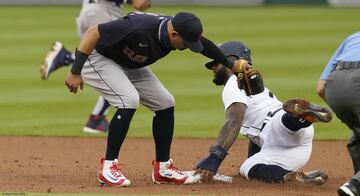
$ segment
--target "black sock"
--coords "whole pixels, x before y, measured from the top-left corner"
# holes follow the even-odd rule
[[[295,117],[292,115],[288,113],[285,113],[282,117],[282,122],[286,128],[288,128],[290,130],[295,132],[302,128],[309,127],[312,123],[301,118]]]
[[[129,128],[131,120],[136,110],[137,109],[118,109],[114,115],[109,125],[109,131],[107,141],[107,146],[105,160],[113,160],[118,158],[120,149],[123,142],[125,138]]]
[[[158,162],[164,162],[169,160],[170,158],[170,150],[173,136],[174,128],[174,107],[173,107],[158,111],[154,112],[153,123],[152,127],[154,142],[155,140],[156,160]]]
[[[283,179],[286,174],[292,172],[279,166],[275,165],[255,164],[250,170],[248,174],[248,177],[251,179],[256,179],[271,183],[272,182],[283,182]]]

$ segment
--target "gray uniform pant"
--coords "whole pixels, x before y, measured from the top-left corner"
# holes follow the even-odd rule
[[[135,69],[127,69],[116,63],[112,60],[100,54],[95,49],[83,67],[82,74],[85,83],[94,88],[112,105],[117,108],[124,109],[137,109],[139,102],[141,103],[153,111],[157,111],[169,108],[170,107],[174,107],[175,103],[174,98],[162,84],[152,71],[147,67]]]
[[[352,135],[348,142],[347,147],[349,152],[352,159],[355,172],[355,176],[353,178],[360,182],[360,69],[344,69],[342,70],[336,70],[331,73],[328,78],[326,82],[325,93],[327,103],[336,114],[339,119],[349,127],[352,131]]]
[[[115,2],[112,2],[104,0],[97,0],[91,1],[95,3],[89,3],[89,0],[83,0],[82,8],[79,15],[76,20],[77,28],[80,37],[82,37],[88,28],[94,25],[107,22],[118,19],[123,17],[123,13],[120,7],[116,6]]]

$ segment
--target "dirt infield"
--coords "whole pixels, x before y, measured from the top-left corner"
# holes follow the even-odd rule
[[[230,184],[216,182],[209,184],[183,185],[156,185],[151,182],[151,162],[154,156],[154,144],[152,139],[126,139],[120,155],[120,161],[124,166],[123,172],[132,182],[131,186],[126,188],[113,188],[101,186],[96,179],[98,164],[105,150],[106,138],[34,137],[13,137],[1,136],[0,141],[0,192],[42,192],[65,193],[106,193],[129,194],[159,194],[170,195],[174,194],[191,195],[201,194],[222,195],[330,195],[336,195],[337,188],[351,176],[353,172],[352,164],[347,152],[345,141],[318,141],[314,143],[311,159],[304,169],[308,170],[322,168],[329,174],[329,181],[322,186],[294,184],[270,184],[254,181],[247,181],[238,175],[238,168],[245,158],[247,146],[247,140],[238,140],[230,150],[230,154],[220,168],[220,172],[224,174],[234,176],[234,182]],[[172,157],[176,166],[184,170],[191,170],[198,159],[206,154],[208,146],[215,140],[205,139],[174,139],[172,149]]]

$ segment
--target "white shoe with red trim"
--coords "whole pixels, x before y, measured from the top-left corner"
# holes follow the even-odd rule
[[[113,160],[104,160],[104,158],[102,158],[100,164],[100,168],[98,174],[98,179],[101,184],[105,184],[109,186],[118,187],[125,187],[130,185],[130,180],[129,180],[122,174],[120,170],[121,170],[118,164],[118,163],[117,159]]]
[[[163,162],[158,162],[154,160],[153,162],[153,166],[152,179],[154,183],[159,184],[194,184],[193,179],[185,174],[173,165],[173,163],[172,159],[167,160],[169,161]]]

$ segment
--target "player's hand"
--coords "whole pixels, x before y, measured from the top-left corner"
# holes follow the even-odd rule
[[[237,75],[237,74],[245,71],[246,69],[251,67],[250,63],[249,65],[248,62],[248,61],[242,59],[234,61],[234,65],[231,70],[231,71]]]
[[[132,3],[133,8],[137,9],[135,10],[143,11],[151,7],[151,1],[149,0],[133,0]]]
[[[202,183],[207,183],[211,181],[214,175],[214,173],[208,170],[200,168],[197,168],[195,171],[194,175],[199,175],[202,177],[200,178]]]
[[[84,83],[81,75],[73,75],[70,71],[70,74],[69,72],[66,78],[65,83],[65,84],[71,93],[77,93],[78,87],[80,86],[81,91],[83,88]]]

